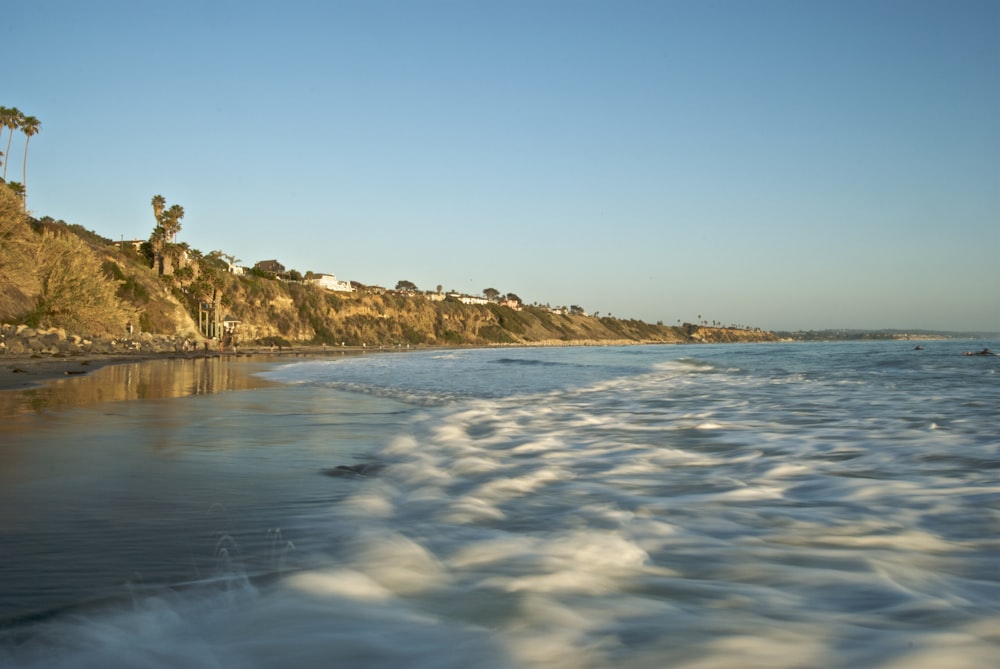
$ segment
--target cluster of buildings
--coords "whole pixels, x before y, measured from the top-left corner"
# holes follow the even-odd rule
[[[352,282],[340,280],[333,274],[320,273],[320,274],[310,272],[304,280],[305,283],[318,286],[325,289],[338,292],[355,292],[355,286]],[[465,304],[489,304],[490,300],[484,297],[466,295],[454,292],[446,293],[427,293],[423,296],[432,301],[443,301],[449,298],[455,299]],[[286,273],[286,268],[276,260],[264,260],[255,264],[254,269],[279,275]],[[495,303],[520,311],[522,306],[521,302],[515,299],[501,298]],[[229,271],[243,274],[243,268],[238,268],[231,266]]]
[[[454,292],[447,293],[428,293],[423,296],[432,301],[444,301],[445,299],[452,298],[464,304],[468,304],[485,305],[491,303],[490,299],[479,296],[471,296]],[[511,308],[517,311],[521,310],[522,305],[520,301],[503,297],[491,302]]]
[[[353,292],[354,288],[351,282],[339,280],[335,275],[322,273],[309,273],[304,281],[305,283],[319,286],[328,290],[342,292]],[[254,265],[254,269],[278,275],[284,274],[287,268],[275,259],[259,261]],[[233,265],[229,271],[234,271]]]

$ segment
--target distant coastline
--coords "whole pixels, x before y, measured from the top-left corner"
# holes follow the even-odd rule
[[[774,331],[774,334],[784,341],[847,341],[870,340],[923,341],[935,341],[959,339],[990,339],[1000,337],[1000,333],[992,332],[972,332],[916,330],[882,329],[873,330],[853,329],[825,329],[821,330]]]

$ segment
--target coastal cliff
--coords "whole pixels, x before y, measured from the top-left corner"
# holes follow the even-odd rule
[[[158,341],[168,348],[212,340],[221,345],[436,346],[537,345],[777,341],[775,334],[759,330],[686,325],[677,327],[551,309],[541,306],[506,306],[493,302],[470,304],[454,296],[361,287],[352,292],[333,292],[322,287],[261,272],[239,276],[231,273],[221,251],[205,255],[178,244],[172,250],[177,270],[167,276],[155,271],[141,246],[114,242],[79,227],[50,219],[28,219],[9,190],[0,186],[0,322],[6,324],[3,350],[35,351],[41,341],[44,352],[75,347],[66,341],[110,342],[109,347],[152,345]],[[37,334],[55,329],[76,335],[58,337],[58,347]]]
[[[465,304],[455,299],[433,300],[423,295],[376,294],[361,292],[342,295],[307,286],[271,282],[272,298],[254,301],[245,283],[235,291],[237,296],[229,309],[243,339],[260,342],[273,338],[281,338],[290,342],[336,345],[472,345],[658,343],[681,343],[735,341],[777,341],[773,334],[761,331],[702,327],[677,327],[649,324],[641,321],[554,312],[546,307],[525,306],[518,310],[496,304]]]

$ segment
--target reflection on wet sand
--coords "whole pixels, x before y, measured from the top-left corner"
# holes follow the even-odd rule
[[[55,410],[106,402],[159,399],[257,388],[275,385],[254,375],[269,360],[266,356],[249,360],[245,358],[222,357],[176,358],[109,365],[86,375],[53,381],[41,387],[0,393],[0,417],[12,417],[23,414]]]

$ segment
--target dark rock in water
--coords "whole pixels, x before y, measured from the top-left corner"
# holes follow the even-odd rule
[[[372,475],[383,469],[384,465],[376,463],[362,463],[355,465],[343,465],[328,469],[321,470],[324,475],[334,477],[364,477]]]

